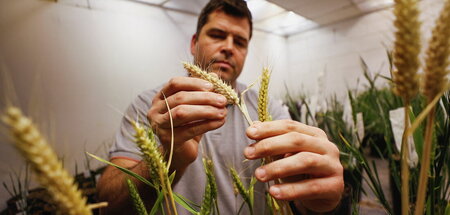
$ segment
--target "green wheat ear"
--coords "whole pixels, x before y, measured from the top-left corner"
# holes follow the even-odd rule
[[[217,204],[217,188],[216,181],[214,173],[214,166],[212,160],[208,158],[204,157],[202,159],[207,179],[203,198],[200,213],[202,215],[207,215],[211,214],[214,208],[214,204]]]
[[[159,186],[163,183],[165,183],[161,181],[163,180],[161,176],[168,175],[168,170],[164,159],[160,152],[152,130],[150,129],[146,129],[136,122],[132,120],[132,124],[135,131],[135,142],[139,148],[147,165],[148,165],[150,173],[150,177],[152,181],[154,186]]]
[[[130,196],[133,202],[135,209],[138,214],[139,215],[146,215],[148,214],[145,206],[144,203],[141,198],[135,185],[131,180],[127,178],[126,182],[129,189]]]
[[[250,214],[253,214],[253,193],[254,185],[256,182],[256,178],[252,177],[250,184],[248,189],[246,189],[243,183],[236,170],[232,167],[231,168],[230,166],[229,171],[231,175],[233,186],[238,192],[241,196],[246,204],[248,205],[250,212]]]

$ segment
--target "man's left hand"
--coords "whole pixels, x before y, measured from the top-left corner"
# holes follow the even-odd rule
[[[339,151],[335,144],[329,141],[325,132],[318,128],[310,126],[291,120],[279,120],[268,122],[258,122],[248,128],[246,132],[248,137],[256,141],[256,142],[245,149],[244,154],[248,159],[259,159],[270,156],[280,158],[256,169],[255,175],[258,180],[265,182],[277,179],[281,179],[282,183],[271,186],[269,190],[270,194],[277,199],[295,201],[297,207],[303,206],[310,210],[317,212],[325,212],[333,210],[339,203],[344,188],[343,173],[343,168],[339,159]]]

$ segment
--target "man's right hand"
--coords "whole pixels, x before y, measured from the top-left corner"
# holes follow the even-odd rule
[[[210,83],[201,79],[190,77],[177,77],[171,79],[154,98],[152,102],[152,106],[148,112],[147,117],[150,123],[160,140],[166,155],[170,151],[171,135],[171,127],[169,113],[164,98],[165,95],[172,114],[174,138],[174,154],[171,169],[180,173],[191,163],[197,158],[198,152],[198,145],[203,134],[208,131],[216,129],[222,126],[225,122],[227,111],[226,107],[227,101],[225,97],[219,94],[213,92],[213,85]]]

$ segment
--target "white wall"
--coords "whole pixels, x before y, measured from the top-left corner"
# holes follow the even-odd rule
[[[391,9],[371,13],[366,15],[319,28],[313,29],[288,38],[288,52],[289,88],[294,91],[304,89],[312,96],[322,99],[336,93],[341,98],[345,97],[346,91],[348,87],[355,88],[358,79],[361,79],[360,85],[365,84],[359,58],[362,57],[366,62],[373,73],[380,71],[384,75],[389,76],[388,63],[386,52],[386,47],[392,47],[395,29],[392,24],[394,17]],[[428,41],[433,24],[442,7],[444,1],[440,0],[427,0],[420,3],[423,37],[424,42]],[[320,75],[323,80],[318,80]]]
[[[81,0],[61,0],[57,3],[38,0],[0,0],[0,61],[6,65],[13,80],[22,107],[26,110],[31,109],[32,115],[38,118],[42,128],[50,127],[50,121],[54,128],[46,132],[54,144],[58,154],[64,158],[67,168],[73,172],[76,161],[81,169],[84,161],[84,151],[94,152],[99,155],[106,156],[102,144],[109,143],[118,126],[121,115],[131,100],[140,92],[146,89],[155,87],[174,76],[180,76],[184,74],[181,64],[181,60],[190,60],[189,44],[191,36],[195,32],[196,17],[174,12],[168,12],[158,8],[122,0],[90,0],[90,5]],[[273,86],[282,86],[282,72],[286,71],[286,38],[258,32],[254,32],[246,64],[240,80],[248,84],[256,79],[260,72],[263,64],[272,65],[278,77],[274,79]],[[5,136],[0,134],[0,182],[9,181],[8,174],[14,170],[18,171],[23,165],[22,160]],[[2,187],[0,191],[0,211],[6,206],[4,202],[10,197]],[[281,88],[273,87],[274,92]]]

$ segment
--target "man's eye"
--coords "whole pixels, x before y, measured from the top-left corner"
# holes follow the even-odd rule
[[[240,40],[235,40],[235,44],[238,46],[243,48],[247,46],[247,45],[244,41]]]
[[[225,38],[225,36],[220,34],[210,34],[209,36],[216,39],[221,39]]]

